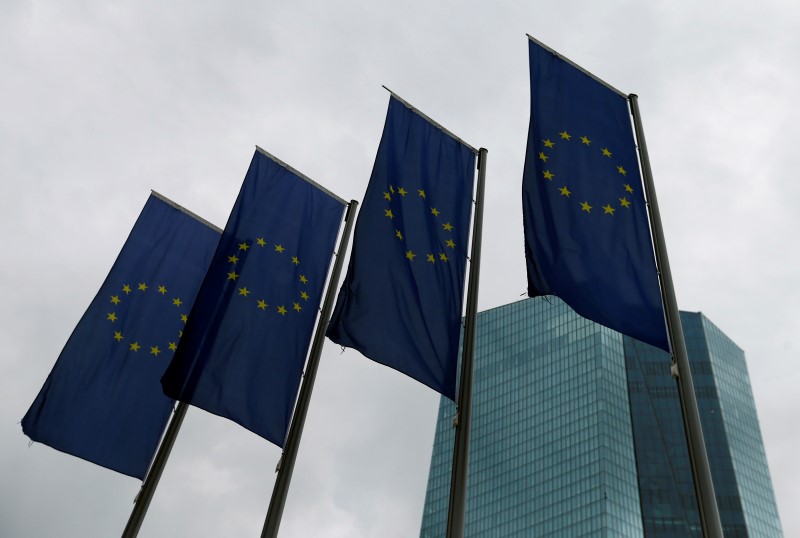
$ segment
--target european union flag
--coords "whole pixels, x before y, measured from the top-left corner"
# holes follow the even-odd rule
[[[666,350],[668,343],[654,257],[627,98],[530,39],[531,115],[523,181],[523,209],[529,297],[556,294],[582,316],[623,333]]]
[[[173,401],[162,394],[159,382],[177,345],[190,309],[220,238],[219,231],[154,194],[148,200],[104,283],[73,332],[41,390],[22,421],[23,432],[33,440],[127,475],[143,479],[147,471],[171,412]]]
[[[180,345],[161,382],[166,395],[228,418],[279,446],[283,446],[337,237],[346,203],[324,190],[259,148],[255,153],[212,262],[195,302]]]
[[[346,277],[340,290],[327,334],[332,341],[357,350],[369,358],[406,374],[450,398],[455,399],[456,375],[475,162],[475,151],[423,117],[393,96],[390,100],[385,126],[367,191],[355,228],[353,250]]]

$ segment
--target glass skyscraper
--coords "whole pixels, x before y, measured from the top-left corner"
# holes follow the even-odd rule
[[[684,537],[701,535],[676,385],[670,374],[670,359],[666,353],[580,317],[558,299],[549,297],[525,300],[479,313],[477,326],[466,526],[466,536],[485,538],[534,537]],[[782,534],[743,352],[700,313],[681,313],[725,537],[778,537]],[[445,535],[454,433],[452,421],[456,405],[442,397],[439,410],[420,537],[437,538]]]

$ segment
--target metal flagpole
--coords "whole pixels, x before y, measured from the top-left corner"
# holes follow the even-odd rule
[[[189,405],[183,402],[178,402],[163,439],[154,459],[152,465],[147,474],[135,501],[135,505],[121,538],[133,538],[137,536],[171,451],[178,434]]]
[[[334,304],[340,275],[354,222],[358,201],[351,200],[345,218],[346,225],[340,241],[338,252],[315,333],[310,354],[283,453],[278,463],[276,480],[261,536],[263,538],[276,538],[278,533],[302,433],[318,368],[326,331]]]
[[[486,148],[481,148],[478,157],[478,177],[476,197],[475,219],[472,242],[469,284],[467,296],[467,307],[462,348],[461,372],[456,416],[454,420],[456,431],[451,479],[446,538],[462,538],[464,534],[464,527],[466,507],[469,447],[471,424],[473,364],[479,282],[483,209],[487,152]]]
[[[632,93],[629,98],[642,165],[644,185],[650,216],[653,238],[670,343],[673,355],[672,371],[677,383],[683,419],[704,538],[723,538],[722,526],[716,501],[708,457],[704,440],[698,407],[696,398],[670,269],[646,144],[638,104],[638,97]]]

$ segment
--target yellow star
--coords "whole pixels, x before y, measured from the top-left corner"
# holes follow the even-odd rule
[[[409,192],[404,189],[405,188],[400,187],[397,192],[402,196],[404,196]]]
[[[424,199],[426,198],[426,194],[424,190],[418,190],[418,195]]]
[[[169,342],[168,346],[170,350],[174,352],[177,348],[177,344],[174,342]]]
[[[188,320],[188,315],[184,314],[181,314],[180,318],[183,323],[185,324]]]
[[[108,320],[112,321],[112,323],[116,321],[119,318],[117,318],[115,313],[113,312],[107,314],[107,320]]]
[[[302,291],[300,295],[302,299],[307,301],[309,298],[308,292]]]
[[[148,290],[148,285],[147,287],[146,283],[139,283],[138,286],[138,290],[142,291],[146,291],[147,288]]]
[[[385,212],[385,216],[391,218],[389,219],[393,219],[394,216],[391,209],[386,209]]]
[[[179,330],[179,338],[182,337],[183,333],[183,331],[181,330]]]
[[[130,345],[129,350],[136,352],[137,351],[140,349],[140,344],[139,346],[138,342],[135,342]]]
[[[400,239],[401,241],[403,238],[403,237],[402,233],[398,230],[396,230],[396,237]]]
[[[555,144],[550,140],[548,139],[542,141],[546,148],[553,148]]]
[[[435,264],[435,258],[433,254],[432,253],[428,253],[427,256],[427,261]]]
[[[114,336],[114,338],[117,342],[121,341],[124,337],[122,335],[120,331],[115,331]]]
[[[543,162],[546,162],[548,160],[548,156],[543,152],[540,152],[538,156]]]
[[[548,180],[552,180],[555,175],[550,172],[549,170],[545,170],[543,173],[544,178]]]
[[[160,285],[158,287],[158,293],[165,295],[167,292],[166,286]]]
[[[453,240],[451,239],[449,239],[446,241],[446,245],[449,247],[454,249],[455,248],[455,244]]]
[[[571,137],[566,131],[562,131],[564,132],[560,132],[559,134],[561,138],[566,140],[569,141]]]
[[[620,203],[621,206],[625,208],[629,208],[631,204],[630,200],[629,202],[625,197],[619,199]]]
[[[603,148],[602,150],[602,154],[610,158],[612,154],[607,148]]]
[[[389,185],[389,189],[392,194],[396,193],[395,192],[395,191],[392,185]]]
[[[632,193],[634,192],[632,187],[629,184],[625,184],[624,186],[626,191],[630,193]]]
[[[615,209],[609,204],[605,205],[607,206],[603,206],[604,212],[604,214],[609,214],[613,216]]]
[[[581,207],[582,211],[587,211],[585,212],[590,213],[592,206],[589,205],[588,202],[583,202],[582,204],[581,202]]]
[[[246,251],[250,246],[245,242],[243,242],[238,245],[240,250]]]
[[[127,294],[129,294],[131,291],[131,289],[129,285],[125,284],[126,285],[123,285],[122,291]]]
[[[306,276],[301,274],[299,277],[299,281],[304,284],[307,284],[308,282],[308,280]]]
[[[627,174],[626,170],[621,166],[617,166],[618,172],[624,176]]]
[[[299,312],[303,309],[302,308],[298,302],[294,302],[293,305],[293,309],[298,312]]]
[[[582,136],[581,138],[581,142],[586,145],[590,145],[591,141],[585,136]]]
[[[266,242],[264,238],[262,237],[256,239],[256,241],[258,245],[262,247],[266,246]]]
[[[231,263],[237,263],[239,259],[237,256],[233,255],[229,256],[228,257],[228,261]]]
[[[405,254],[406,258],[410,260],[411,261],[413,261],[413,258],[416,257],[416,254],[412,252],[414,251],[408,250]]]
[[[559,189],[561,194],[568,197],[571,195],[571,191],[568,190],[567,186],[563,186],[563,187]]]
[[[111,301],[114,305],[118,305],[121,301],[117,295],[112,295],[111,298],[110,303]]]
[[[391,194],[388,192],[383,192],[384,198],[391,201]]]
[[[288,312],[287,311],[284,306],[280,306],[277,308],[277,312],[280,314],[286,316],[284,315]]]
[[[240,276],[235,271],[232,271],[228,273],[228,280],[232,280],[234,281]]]
[[[298,257],[294,256],[291,259],[293,264],[298,265],[300,264],[299,259]]]
[[[150,354],[152,354],[156,356],[161,352],[158,346],[151,346],[150,350]]]
[[[452,231],[454,227],[448,222],[442,225],[444,230],[447,231]]]
[[[257,303],[257,308],[264,310],[266,310],[266,307],[269,305],[263,300],[258,300]]]
[[[252,292],[245,287],[242,287],[238,289],[240,297],[241,296],[242,296],[246,297]]]
[[[432,208],[431,210],[431,214],[438,217],[440,213],[436,208]]]
[[[275,246],[275,251],[280,253],[284,252],[285,248],[280,244],[276,245]]]
[[[449,259],[445,253],[440,253],[439,255],[439,259],[442,261],[446,262],[450,260]]]
[[[174,298],[172,301],[172,302],[174,305],[179,307],[182,303],[183,304],[180,298]]]

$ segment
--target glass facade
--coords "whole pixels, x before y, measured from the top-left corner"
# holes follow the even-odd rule
[[[782,533],[743,352],[701,313],[682,312],[681,317],[718,506],[726,538],[753,537],[781,537]],[[646,536],[670,538],[702,536],[676,384],[669,374],[669,356],[662,351],[625,336],[624,344],[644,527]]]
[[[643,534],[625,372],[622,335],[576,316],[562,301],[526,300],[478,314],[473,395],[473,416],[465,536],[482,538],[589,536],[637,537]],[[423,538],[438,538],[445,535],[454,432],[451,425],[456,406],[449,399],[441,399],[421,532]]]
[[[582,318],[557,298],[527,299],[478,314],[473,395],[473,417],[465,530],[466,537],[584,537],[699,536],[699,523],[674,380],[669,376],[669,357],[665,353]],[[699,366],[695,379],[712,463],[712,472],[727,536],[780,536],[781,532],[742,351],[700,314],[682,314],[690,354]],[[426,538],[445,536],[454,432],[454,402],[441,398],[420,536]],[[727,417],[734,417],[737,424],[725,430]]]

